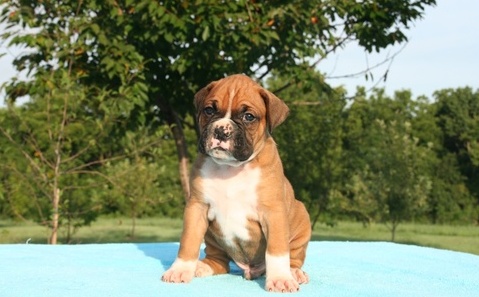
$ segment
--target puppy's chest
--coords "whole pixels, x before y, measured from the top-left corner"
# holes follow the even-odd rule
[[[209,221],[215,221],[221,230],[221,234],[224,240],[231,243],[237,238],[246,241],[251,240],[248,225],[250,221],[258,221],[257,205],[258,199],[257,189],[259,182],[261,173],[259,168],[250,168],[247,166],[240,168],[217,166],[211,163],[211,166],[205,166],[202,171],[203,179],[203,190],[205,202],[209,204],[208,217]]]

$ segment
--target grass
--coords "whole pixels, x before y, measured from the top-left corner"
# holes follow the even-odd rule
[[[90,243],[148,242],[159,242],[178,241],[182,230],[182,221],[178,219],[158,218],[146,218],[137,220],[135,237],[131,237],[131,221],[126,218],[100,218],[90,226],[80,228],[73,236],[73,243],[77,244]],[[479,255],[479,226],[452,226],[405,223],[399,225],[396,235],[396,242],[401,243],[418,245],[471,253]],[[374,224],[364,227],[361,223],[342,221],[333,227],[318,225],[314,230],[312,240],[319,241],[390,241],[391,235],[390,230],[383,224]],[[31,222],[24,222],[0,221],[0,243],[24,243],[28,241],[32,243],[47,243],[48,229]],[[60,242],[64,242],[64,234],[60,232]]]
[[[145,242],[159,242],[178,241],[182,230],[182,222],[180,219],[158,218],[152,218],[138,219],[136,225],[135,236],[131,237],[131,220],[128,218],[113,218],[103,217],[92,223],[91,226],[85,226],[80,228],[74,233],[72,243],[74,244],[97,243]],[[32,222],[22,222],[0,221],[0,243],[24,243],[28,240],[31,243],[43,244],[47,243],[49,232],[46,228],[38,225]],[[59,242],[65,242],[66,233],[60,230],[59,237]]]
[[[435,225],[408,223],[400,224],[396,232],[396,238],[395,242],[457,251],[470,253],[479,255],[479,227],[471,225],[463,226]],[[391,241],[391,232],[384,224],[374,224],[364,227],[361,223],[353,222],[343,222],[338,223],[336,227],[329,227],[322,225],[315,228],[312,240],[349,241]]]

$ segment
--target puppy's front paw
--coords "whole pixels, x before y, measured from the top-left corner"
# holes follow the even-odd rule
[[[201,261],[199,261],[196,268],[195,275],[197,277],[199,277],[212,276],[214,273],[213,269],[207,264]]]
[[[298,268],[291,268],[291,273],[294,279],[300,284],[305,284],[309,282],[309,276],[302,270]]]
[[[267,278],[266,280],[266,284],[265,289],[270,292],[282,292],[284,293],[295,292],[299,291],[299,285],[297,281],[293,278],[291,277],[276,277],[272,278]]]
[[[170,269],[165,272],[162,277],[162,281],[166,282],[175,283],[189,283],[193,279],[195,272],[196,265],[196,261],[185,261],[178,258],[173,264]]]
[[[191,281],[194,275],[194,271],[187,270],[183,270],[169,269],[164,273],[162,277],[162,281],[166,282],[175,283],[187,283]]]

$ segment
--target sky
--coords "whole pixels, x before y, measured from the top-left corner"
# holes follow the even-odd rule
[[[414,24],[406,33],[409,41],[404,48],[394,59],[391,65],[387,63],[372,72],[375,81],[365,80],[363,75],[356,78],[334,79],[325,80],[332,86],[342,85],[348,90],[348,94],[353,95],[357,86],[364,86],[368,89],[376,85],[385,89],[387,94],[392,95],[396,91],[406,89],[412,90],[413,97],[424,95],[433,100],[433,93],[438,90],[448,88],[455,88],[469,86],[475,90],[479,90],[479,0],[437,0],[437,5],[426,9],[423,19],[416,20]],[[370,66],[374,65],[393,55],[401,49],[403,45],[388,48],[375,55],[366,55],[364,51],[357,46],[352,45],[332,56],[328,57],[327,61],[318,65],[319,70],[329,76],[339,76],[347,74],[360,72]],[[387,79],[384,83],[380,78],[389,67]]]
[[[318,70],[326,75],[326,81],[332,86],[344,86],[350,96],[354,94],[357,86],[364,86],[368,89],[375,87],[384,88],[387,94],[391,95],[396,91],[406,89],[411,90],[414,97],[425,95],[433,100],[433,92],[445,88],[471,87],[475,90],[479,90],[479,0],[438,0],[437,5],[426,9],[423,19],[417,20],[406,32],[409,43],[387,48],[376,54],[368,54],[356,45],[352,44],[332,55],[318,65]],[[6,49],[6,44],[0,43],[0,53],[6,53],[0,60],[0,85],[12,77],[16,75],[12,65],[13,58],[21,53],[16,49]],[[364,75],[352,78],[332,79],[327,77],[342,76],[360,72],[396,54],[397,54],[391,63],[386,63],[372,71],[374,79],[365,80]],[[388,73],[386,82],[381,79],[387,69]],[[3,95],[0,95],[0,104],[3,104]]]

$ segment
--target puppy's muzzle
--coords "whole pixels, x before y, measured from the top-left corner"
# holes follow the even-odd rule
[[[238,128],[235,123],[228,119],[221,119],[216,121],[209,124],[204,131],[200,143],[200,152],[203,152],[213,157],[222,158],[228,157],[233,154],[235,139],[235,132]]]
[[[212,157],[214,160],[224,164],[236,165],[240,162],[246,161],[253,153],[253,146],[247,141],[244,129],[243,129],[236,123],[230,119],[223,118],[209,124],[202,133],[199,145],[199,151]]]
[[[214,139],[221,141],[224,141],[222,142],[229,140],[232,136],[233,135],[232,131],[224,126],[218,126],[220,127],[215,127],[214,130],[213,135]]]
[[[207,150],[212,150],[216,149],[228,151],[232,152],[234,148],[234,136],[237,126],[228,119],[222,119],[218,121],[213,123],[208,129],[209,130],[207,138]]]

